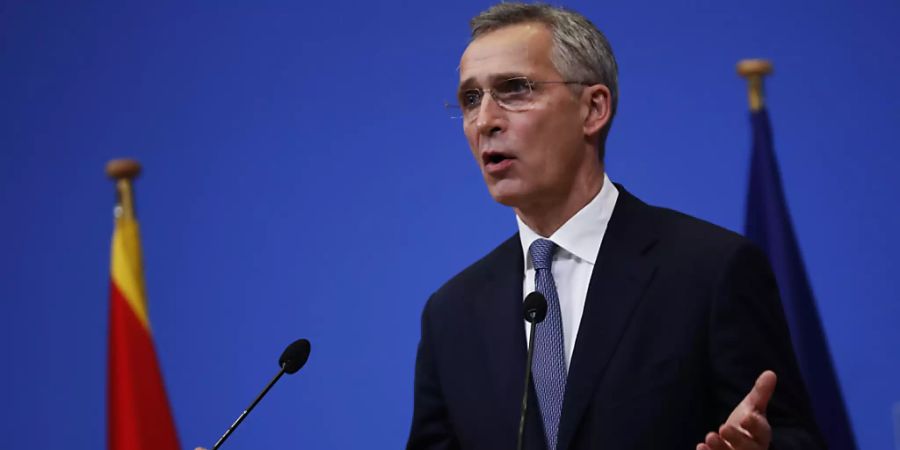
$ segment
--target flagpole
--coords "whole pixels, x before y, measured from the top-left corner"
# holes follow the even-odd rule
[[[764,77],[772,73],[773,67],[771,61],[763,59],[745,59],[738,62],[737,67],[738,74],[746,79],[748,83],[748,94],[750,109],[753,113],[760,110],[764,107],[764,96],[763,81]]]
[[[135,211],[132,185],[132,181],[140,175],[142,169],[140,164],[137,160],[131,159],[115,159],[107,162],[106,171],[108,177],[116,181],[117,193],[117,207],[122,208],[116,211],[116,217],[122,217],[130,219],[135,219]]]

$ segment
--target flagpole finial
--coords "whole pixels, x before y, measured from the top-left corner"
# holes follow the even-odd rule
[[[133,194],[132,181],[137,178],[141,171],[141,165],[137,160],[131,159],[115,159],[108,162],[106,166],[106,172],[108,176],[116,182],[117,198],[115,213],[117,218],[127,218],[132,220],[136,217]]]
[[[140,164],[137,160],[131,159],[115,159],[109,161],[106,166],[106,172],[109,177],[115,180],[132,180],[138,177],[142,169]]]
[[[773,72],[773,66],[770,60],[763,59],[745,59],[738,62],[737,67],[737,73],[748,80],[748,91],[750,107],[751,111],[758,111],[764,106],[763,78]]]

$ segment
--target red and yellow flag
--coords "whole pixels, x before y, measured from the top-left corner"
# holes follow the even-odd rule
[[[142,261],[138,227],[134,212],[130,178],[137,175],[140,167],[134,162],[127,162],[123,169],[123,161],[113,161],[107,169],[110,175],[117,179],[118,201],[115,211],[115,228],[112,240],[111,263],[108,386],[108,449],[113,450],[175,450],[179,448],[178,440],[153,342],[148,316],[142,269]]]

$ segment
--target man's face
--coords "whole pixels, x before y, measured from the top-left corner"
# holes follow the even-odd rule
[[[464,119],[464,132],[492,197],[501,204],[518,208],[526,208],[564,199],[572,190],[575,183],[585,183],[584,174],[599,167],[597,151],[586,136],[584,126],[590,103],[572,92],[567,84],[538,84],[534,88],[532,106],[524,111],[509,111],[498,105],[491,93],[485,93],[473,121]],[[532,81],[566,81],[551,62],[552,34],[543,24],[522,24],[505,27],[481,36],[470,44],[462,56],[460,66],[460,91],[476,88],[490,89],[499,82],[514,77],[526,77]]]

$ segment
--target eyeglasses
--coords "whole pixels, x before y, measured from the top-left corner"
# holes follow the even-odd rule
[[[458,104],[445,103],[445,106],[450,114],[451,118],[464,120],[469,123],[478,117],[484,95],[489,93],[498,106],[508,111],[517,112],[529,110],[534,106],[536,98],[535,87],[544,84],[566,84],[589,85],[589,83],[577,81],[534,81],[524,77],[513,77],[496,83],[490,89],[483,89],[477,88],[461,90],[458,95]]]

